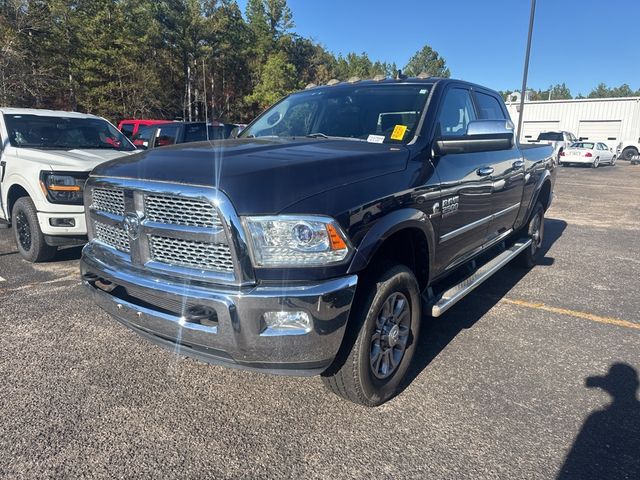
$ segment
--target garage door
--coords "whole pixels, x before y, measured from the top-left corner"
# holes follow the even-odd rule
[[[619,140],[621,129],[621,121],[580,121],[579,124],[578,137],[586,140],[597,141],[602,141],[606,143],[610,143]]]
[[[523,142],[529,142],[537,140],[538,136],[541,132],[552,131],[560,131],[560,121],[523,121],[522,136]]]

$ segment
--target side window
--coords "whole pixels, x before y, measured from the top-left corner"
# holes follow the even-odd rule
[[[185,143],[192,142],[203,141],[207,139],[206,128],[205,124],[197,124],[193,125],[187,125],[185,129],[184,141]]]
[[[470,94],[468,90],[460,88],[452,88],[446,94],[438,118],[441,134],[447,136],[461,136],[465,134],[468,125],[470,121],[476,120],[476,116]]]
[[[169,126],[161,126],[155,139],[154,146],[158,147],[176,144],[176,139],[178,131],[178,126],[171,125]]]
[[[478,114],[480,119],[506,119],[499,102],[495,97],[481,92],[476,92],[476,98],[478,106]]]
[[[133,135],[134,129],[134,125],[132,124],[123,124],[121,130],[124,135],[129,139],[131,139]]]

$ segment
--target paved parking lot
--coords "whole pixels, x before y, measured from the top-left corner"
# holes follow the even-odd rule
[[[614,168],[560,168],[554,204],[547,215],[544,263],[528,272],[509,266],[440,319],[427,321],[410,381],[401,395],[380,408],[368,409],[346,403],[324,391],[319,379],[275,377],[212,366],[178,356],[150,344],[110,319],[86,298],[78,280],[79,249],[65,250],[53,264],[29,265],[17,256],[8,230],[0,230],[0,474],[4,478],[65,477],[256,478],[640,478],[640,404],[637,399],[637,377],[640,366],[640,168],[624,162]]]

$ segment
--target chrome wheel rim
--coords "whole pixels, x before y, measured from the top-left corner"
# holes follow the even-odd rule
[[[530,230],[530,234],[532,241],[531,250],[534,256],[542,244],[543,238],[544,225],[542,213],[540,213],[532,219]]]
[[[386,299],[378,313],[375,329],[371,338],[370,349],[370,366],[375,377],[379,379],[385,379],[394,374],[403,359],[409,339],[411,312],[410,306],[406,296],[399,292],[394,292]]]
[[[23,212],[19,212],[16,216],[16,231],[18,239],[20,245],[25,251],[29,251],[31,248],[32,242],[30,225],[28,220],[26,216]]]

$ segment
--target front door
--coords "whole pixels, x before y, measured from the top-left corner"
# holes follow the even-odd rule
[[[440,271],[452,266],[470,252],[479,248],[486,242],[489,222],[491,218],[491,202],[492,182],[490,169],[491,155],[487,152],[446,154],[434,159],[434,164],[441,183],[441,198],[440,205],[441,219],[439,224],[436,268]],[[448,137],[465,134],[469,122],[477,118],[470,91],[466,88],[452,87],[445,94],[437,119],[440,126],[440,134]]]

